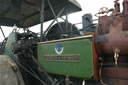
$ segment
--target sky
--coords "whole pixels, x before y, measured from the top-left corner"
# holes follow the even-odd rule
[[[80,12],[76,12],[78,13],[71,14],[68,16],[69,20],[69,22],[74,23],[72,24],[82,22],[82,16],[87,13],[91,13],[93,15],[93,19],[97,19],[98,18],[94,16],[99,10],[100,8],[105,7],[110,8],[108,9],[113,8],[114,8],[114,1],[116,0],[77,0],[80,5],[81,5],[82,9],[82,11]],[[2,26],[4,32],[6,37],[8,36],[13,29],[12,27],[10,28],[11,27],[6,27]],[[31,28],[31,30],[35,32],[39,32],[40,30],[40,25],[38,25]],[[4,38],[0,30],[0,42],[2,42]],[[52,21],[45,23],[44,25],[44,29],[45,29],[49,26],[47,25]],[[123,0],[119,0],[119,2],[121,3],[120,6],[122,10],[122,4]],[[83,26],[81,25],[77,26],[81,28]]]

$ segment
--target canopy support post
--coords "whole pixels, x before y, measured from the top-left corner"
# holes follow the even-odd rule
[[[68,7],[67,5],[65,10],[66,12],[65,18],[66,16],[66,23],[65,21],[66,29],[66,33],[68,29]],[[67,4],[68,4],[68,3],[67,2]]]
[[[40,41],[43,41],[43,29],[44,17],[44,0],[42,0],[42,2],[40,12],[40,26],[41,24],[40,33],[41,33],[40,37]]]

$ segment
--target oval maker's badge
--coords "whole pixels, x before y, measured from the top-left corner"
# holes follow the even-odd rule
[[[61,43],[57,43],[56,45],[55,52],[59,55],[63,53],[64,47],[63,48]]]

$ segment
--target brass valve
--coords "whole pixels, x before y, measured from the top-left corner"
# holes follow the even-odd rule
[[[120,51],[119,49],[115,49],[114,52],[115,65],[117,66],[118,62],[119,55]]]
[[[114,53],[115,63],[116,66],[118,63],[119,54],[118,53]]]
[[[107,7],[104,7],[100,8],[99,12],[94,15],[97,17],[102,16],[100,14],[104,15],[103,14],[107,15],[109,12],[114,11],[114,9],[108,9]]]

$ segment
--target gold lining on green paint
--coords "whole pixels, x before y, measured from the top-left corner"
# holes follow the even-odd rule
[[[71,38],[62,39],[58,40],[47,41],[38,43],[39,44],[45,44],[58,42],[68,41],[77,40],[89,38],[93,37],[93,35],[86,35],[88,36],[83,36]]]
[[[56,61],[63,62],[61,61],[66,62],[80,62],[80,54],[66,54],[62,55],[44,55],[43,59],[44,57],[44,61]]]

